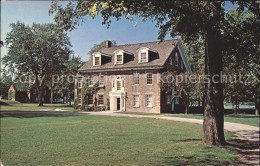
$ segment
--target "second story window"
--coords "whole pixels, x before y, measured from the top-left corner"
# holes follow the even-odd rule
[[[102,86],[104,85],[104,75],[99,75],[99,85]]]
[[[94,61],[95,65],[96,66],[100,65],[100,57],[95,57],[95,63]]]
[[[146,76],[146,84],[148,85],[152,85],[152,73],[147,73]]]
[[[118,54],[117,56],[116,54],[116,64],[123,64],[123,55],[122,54]]]
[[[119,80],[117,80],[117,90],[121,90],[121,81]]]
[[[82,88],[82,78],[78,78],[78,88]]]
[[[179,54],[175,53],[175,66],[178,66],[178,55]]]
[[[91,86],[94,84],[93,80],[93,76],[91,74],[88,79],[88,85]]]
[[[133,84],[135,85],[139,85],[139,73],[134,73],[133,76]]]
[[[143,62],[147,62],[148,60],[147,53],[145,52],[141,52],[140,60],[141,64]]]

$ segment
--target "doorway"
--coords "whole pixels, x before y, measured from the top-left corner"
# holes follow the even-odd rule
[[[117,110],[120,110],[120,98],[117,98]]]

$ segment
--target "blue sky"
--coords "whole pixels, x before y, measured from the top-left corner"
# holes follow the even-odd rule
[[[99,43],[105,40],[116,40],[118,44],[125,44],[134,43],[155,41],[157,40],[158,30],[155,26],[155,24],[150,21],[143,22],[139,19],[135,19],[136,26],[128,20],[124,19],[118,21],[113,21],[110,28],[108,30],[105,25],[101,25],[102,19],[100,16],[95,19],[89,17],[85,17],[83,24],[79,26],[76,30],[68,33],[72,43],[75,54],[81,56],[84,61],[88,60],[89,57],[88,54],[89,49],[95,44]],[[53,15],[49,16],[48,12],[51,2],[52,1],[7,1],[3,2],[2,0],[1,23],[1,40],[5,41],[6,34],[10,31],[9,25],[14,22],[19,21],[23,22],[28,25],[30,25],[34,22],[39,23],[53,23]],[[7,54],[7,48],[4,46],[1,51],[2,56]],[[165,39],[171,39],[168,35]]]
[[[143,22],[139,19],[135,19],[135,23],[133,24],[129,20],[123,19],[119,21],[113,21],[110,28],[108,30],[105,25],[101,26],[102,18],[98,16],[97,18],[93,19],[89,17],[85,17],[83,24],[77,27],[77,29],[72,31],[68,33],[69,38],[70,36],[71,41],[75,55],[82,57],[82,60],[85,61],[89,59],[88,52],[91,47],[95,44],[97,44],[105,40],[116,40],[118,44],[125,44],[145,42],[156,41],[158,34],[158,30],[155,26],[155,24],[150,21]],[[9,24],[19,21],[23,22],[27,25],[31,25],[33,22],[38,23],[53,23],[53,15],[49,15],[48,11],[52,1],[1,1],[2,8],[1,13],[1,40],[5,42],[6,35],[10,30]],[[6,46],[1,48],[1,56],[7,55],[7,50]],[[226,3],[226,8],[230,8],[232,3]],[[168,35],[165,39],[171,39]],[[138,24],[135,26],[136,22]]]

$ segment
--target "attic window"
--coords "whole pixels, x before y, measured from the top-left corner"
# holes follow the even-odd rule
[[[148,57],[146,52],[142,52],[144,53],[141,53],[140,62],[142,63],[143,62],[147,62],[148,61]]]
[[[175,57],[175,66],[178,66],[178,54],[176,52]]]
[[[116,64],[123,64],[123,55],[122,54],[118,54],[117,56],[116,54]]]
[[[101,65],[100,64],[100,57],[95,57],[95,66]]]

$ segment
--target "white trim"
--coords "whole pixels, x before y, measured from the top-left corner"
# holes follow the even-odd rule
[[[187,71],[191,72],[191,70],[190,65],[184,52],[183,49],[181,41],[179,40],[177,45],[178,47],[178,49],[180,53],[182,59],[185,67]]]

